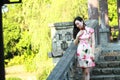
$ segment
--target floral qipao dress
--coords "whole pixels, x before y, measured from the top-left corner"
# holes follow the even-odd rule
[[[93,50],[92,47],[93,46],[92,43],[92,34],[94,33],[94,29],[89,27],[85,27],[85,29],[83,33],[79,38],[79,42],[77,50],[77,56],[78,62],[78,66],[84,68],[90,67],[94,67],[95,65],[94,58],[94,54],[92,50]]]

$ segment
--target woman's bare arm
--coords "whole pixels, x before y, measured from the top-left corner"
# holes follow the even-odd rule
[[[79,41],[79,39],[77,37],[74,41],[74,44],[77,45]]]

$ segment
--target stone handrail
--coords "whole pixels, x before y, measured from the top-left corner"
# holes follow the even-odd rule
[[[47,79],[48,80],[73,80],[74,76],[74,70],[72,69],[75,69],[76,65],[76,56],[75,58],[76,48],[77,48],[72,42],[70,46],[68,49],[67,49],[63,56],[64,57],[61,57],[60,61],[59,61],[51,73]]]
[[[75,53],[76,55],[77,46],[75,46],[72,42],[71,44],[64,54],[63,57],[61,57],[60,61],[59,61],[48,77],[47,80],[74,80],[79,77],[81,76],[79,75],[78,77],[76,73],[77,65],[77,61],[76,57]],[[95,49],[95,61],[97,61],[100,54],[101,54],[101,50],[100,46],[97,46]]]
[[[76,47],[73,43],[73,41],[64,53],[63,55],[60,59],[60,60],[50,74],[47,79],[48,80],[75,80],[75,78],[77,78],[81,75],[79,74],[78,73],[77,66],[77,62],[75,52],[76,54],[77,46]],[[97,61],[99,54],[100,56],[101,50],[101,49],[99,45],[98,44],[98,37],[97,39],[98,35],[98,21],[96,20],[88,20],[87,22],[86,20],[86,25],[87,23],[88,27],[90,27],[94,28],[95,32],[95,36],[96,40],[95,38],[96,44],[96,45],[95,48],[96,46],[95,53],[95,61]],[[79,75],[78,77],[77,74]]]

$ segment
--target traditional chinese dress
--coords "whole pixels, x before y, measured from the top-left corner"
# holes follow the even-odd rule
[[[83,33],[79,38],[79,41],[78,45],[77,52],[78,66],[83,68],[90,67],[94,67],[95,65],[94,59],[92,58],[94,58],[94,54],[92,50],[93,50],[92,47],[93,46],[91,42],[92,42],[92,34],[94,33],[94,29],[89,27],[85,27],[85,29]]]

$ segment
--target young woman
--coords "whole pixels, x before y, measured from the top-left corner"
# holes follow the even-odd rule
[[[82,67],[83,73],[84,80],[90,80],[90,68],[95,66],[94,57],[95,42],[94,31],[94,29],[86,26],[85,22],[84,21],[81,17],[80,18],[79,16],[75,18],[73,23],[74,23],[73,33],[74,43],[76,45],[78,45],[77,50],[77,54],[78,64],[81,69]]]

